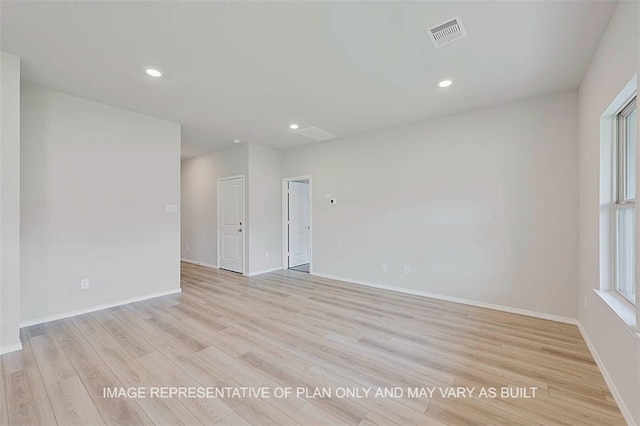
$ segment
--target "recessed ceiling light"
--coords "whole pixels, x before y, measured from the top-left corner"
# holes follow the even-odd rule
[[[233,143],[235,144],[239,144],[240,143],[240,139],[233,139]]]
[[[162,75],[162,74],[159,70],[152,68],[148,68],[145,70],[148,75],[154,77],[161,77]]]
[[[444,79],[446,80],[443,80],[438,83],[439,87],[444,88],[448,87],[452,85],[453,81],[449,79]]]
[[[295,130],[299,128],[299,125],[294,123],[289,125],[290,129]]]

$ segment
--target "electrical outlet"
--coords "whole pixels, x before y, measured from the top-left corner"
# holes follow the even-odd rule
[[[382,262],[381,265],[380,269],[382,270],[380,271],[385,271],[387,270],[387,266],[385,262]]]
[[[82,279],[80,283],[80,289],[83,290],[89,289],[90,285],[90,283],[89,279]]]
[[[410,269],[408,265],[407,267],[405,264],[404,269],[404,274],[408,274],[410,273]]]
[[[330,205],[334,205],[338,203],[337,202],[336,198],[329,198],[329,203]]]

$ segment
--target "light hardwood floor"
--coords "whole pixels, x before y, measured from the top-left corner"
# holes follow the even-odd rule
[[[281,271],[249,278],[236,274],[183,263],[182,268],[182,293],[22,329],[23,351],[3,355],[0,370],[0,424],[190,424],[253,425],[322,424],[337,425],[478,424],[566,424],[616,425],[625,423],[576,326],[342,283],[293,271]],[[310,398],[184,398],[103,398],[103,387],[161,387],[229,386],[293,388],[367,389],[392,388],[403,390],[402,398]],[[479,398],[480,387],[538,387],[535,398]],[[474,387],[476,391],[471,398],[444,398],[437,389],[451,387]],[[436,388],[432,398],[406,396],[407,389]]]

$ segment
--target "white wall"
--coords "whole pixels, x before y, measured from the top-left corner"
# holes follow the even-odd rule
[[[570,92],[493,108],[489,108],[350,138],[285,151],[283,155],[283,176],[313,175],[313,268],[315,272],[351,279],[573,318],[577,316],[577,93]],[[327,193],[338,199],[335,206],[328,205]],[[387,262],[387,272],[381,272],[380,262]],[[410,274],[403,274],[403,265],[410,266]]]
[[[599,187],[600,171],[600,118],[605,110],[627,83],[639,69],[638,39],[639,13],[637,3],[620,2],[596,53],[579,91],[579,192],[580,196],[579,233],[579,276],[580,280],[579,319],[589,339],[593,344],[606,372],[614,383],[615,389],[622,399],[627,411],[636,423],[640,423],[640,344],[592,290],[600,287],[599,251],[600,201]]]
[[[282,239],[281,231],[282,215],[282,178],[281,174],[282,152],[277,150],[251,143],[249,147],[249,222],[250,227],[249,242],[250,261],[249,266],[249,274],[255,274],[281,267],[282,263],[281,251]]]
[[[20,177],[20,58],[0,51],[0,208],[0,354],[6,352],[20,349],[19,327],[20,315]]]
[[[181,168],[181,185],[182,189],[181,198],[182,207],[181,226],[181,256],[184,259],[198,262],[218,267],[217,250],[217,179],[230,176],[245,175],[245,201],[247,201],[248,183],[248,145],[244,144],[227,149],[207,154],[182,161]],[[248,202],[245,202],[245,219],[247,218]],[[244,229],[246,233],[250,233],[250,223]],[[249,257],[244,261],[249,265]]]
[[[166,213],[165,205],[180,203],[180,125],[80,98],[23,84],[21,115],[21,224],[22,254],[21,318],[24,322],[152,294],[179,290],[179,213]],[[80,291],[80,279],[90,278],[91,289]]]

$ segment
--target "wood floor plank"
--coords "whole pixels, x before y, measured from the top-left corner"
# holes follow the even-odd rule
[[[307,403],[291,417],[302,425],[317,426],[325,425],[329,424],[335,426],[345,426],[349,424],[342,421],[328,412],[317,406],[311,403]]]
[[[218,422],[217,421],[216,426],[251,426],[251,424],[234,412],[228,415]]]
[[[424,415],[419,418],[409,420],[403,417],[396,419],[390,419],[389,417],[396,417],[394,412],[386,411],[387,417],[383,417],[383,416],[374,411],[370,411],[360,424],[361,426],[368,425],[386,426],[391,424],[396,425],[404,425],[427,426],[443,426],[444,424],[434,419]]]
[[[230,340],[234,340],[234,343],[243,345],[247,350],[237,356],[240,357],[250,351],[257,353],[270,358],[281,364],[285,365],[290,369],[298,373],[303,373],[314,365],[313,364],[297,356],[289,351],[282,350],[282,349],[241,331],[230,327],[224,330],[221,335],[225,337],[225,345]]]
[[[127,324],[133,332],[137,334],[141,340],[148,339],[148,342],[153,344],[155,351],[138,358],[145,367],[163,386],[186,387],[215,386],[222,382],[216,380],[207,380],[211,377],[204,375],[189,375],[188,370],[188,361],[198,357],[180,344],[180,340],[173,341],[168,335],[163,335],[161,330],[155,328],[152,324],[138,316],[130,309],[119,309],[113,313],[113,319],[120,321],[123,326]],[[179,397],[178,400],[196,417],[204,424],[212,424],[218,422],[232,411],[221,399],[196,399]]]
[[[180,369],[174,364],[158,352],[154,352],[141,357],[140,359],[158,381],[168,386],[197,387],[202,386],[202,384]],[[227,407],[224,403],[216,400],[176,397],[198,420],[204,424],[213,424],[218,422],[231,413],[231,409]]]
[[[156,347],[175,365],[164,364],[166,368],[150,368],[153,374],[162,374],[168,372],[177,372],[173,378],[159,379],[165,383],[191,383],[191,387],[198,383],[205,386],[234,387],[244,386],[248,383],[237,383],[238,378],[231,379],[227,374],[219,369],[219,365],[210,363],[207,357],[203,357],[201,353],[197,354],[187,350],[180,339],[176,339],[167,334],[162,335],[162,331],[140,317],[133,310],[121,309],[114,314],[121,320],[133,328],[142,336],[148,336]],[[254,424],[260,424],[264,421],[268,424],[291,424],[295,422],[265,401],[255,399],[245,400],[240,400],[233,398],[221,398],[222,402],[248,421]],[[145,365],[149,362],[149,357],[156,354],[151,354],[141,358]],[[209,404],[216,404],[219,399],[207,400]],[[155,362],[165,362],[160,358],[156,358]],[[216,413],[223,410],[214,407]],[[180,372],[185,372],[190,376],[185,376]],[[259,379],[258,374],[251,377]]]
[[[60,381],[56,383],[47,384],[47,392],[58,423],[64,425],[104,425],[105,423],[78,376],[74,376]]]
[[[76,373],[55,338],[49,333],[45,334],[43,333],[30,337],[30,343],[41,375],[45,384],[46,385],[59,382],[69,378],[74,377]]]
[[[536,394],[537,398],[529,399],[507,398],[484,398],[483,402],[505,411],[509,412],[543,425],[550,424],[567,425],[569,426],[577,424],[617,424],[616,415],[603,422],[602,420],[598,422],[595,417],[589,417],[587,412],[579,410],[573,405],[568,406],[555,399],[543,394]],[[455,386],[473,386],[478,387],[483,385],[474,382],[463,380],[456,380]]]
[[[373,388],[371,394],[364,398],[349,399],[350,403],[362,407],[368,411],[364,419],[378,418],[377,415],[386,419],[386,424],[416,425],[427,424],[437,424],[434,420],[424,415],[424,412],[429,403],[429,398],[418,398],[415,400],[411,400],[407,397],[389,399],[378,398],[372,393],[376,391]],[[319,385],[336,389],[342,387],[355,388],[359,385],[334,373],[318,367],[312,367],[304,375],[316,381]],[[316,403],[319,401],[315,399],[311,403]]]
[[[92,317],[100,322],[103,326],[118,342],[120,346],[121,346],[134,357],[139,357],[155,351],[155,348],[144,340],[131,331],[131,329],[124,324],[122,324],[114,318],[112,313],[108,310],[103,310],[91,314]]]
[[[2,360],[0,358],[0,425],[9,425],[8,411],[7,398],[5,387],[5,380]]]
[[[287,384],[276,379],[259,368],[251,368],[251,363],[245,361],[245,354],[238,358],[233,358],[217,348],[209,347],[198,353],[199,357],[211,364],[217,365],[230,377],[241,386],[251,387],[255,388],[262,387],[266,387],[270,389],[274,389],[281,386],[286,386]],[[303,399],[285,398],[272,398],[267,401],[285,414],[290,415],[298,411],[305,402]]]
[[[30,367],[4,376],[7,387],[7,396],[9,425],[45,425],[56,424],[57,422],[54,414],[38,369],[35,367]]]
[[[91,398],[105,421],[109,424],[134,424],[146,425],[153,424],[135,400],[124,398],[104,398],[104,388],[123,388],[122,384],[75,326],[71,320],[67,319],[53,322],[49,324],[57,339],[82,381]]]
[[[124,310],[118,313],[123,315],[126,321],[136,327],[139,333],[152,336],[157,335],[153,342],[162,352],[165,356],[175,364],[175,368],[182,370],[205,386],[233,387],[246,386],[250,383],[244,382],[241,377],[230,378],[227,371],[223,372],[219,369],[219,365],[213,362],[201,353],[196,354],[185,350],[179,339],[173,339],[167,334],[164,338],[156,334],[161,332],[146,321],[140,322],[141,318],[137,317],[135,313]],[[254,399],[240,400],[233,398],[223,398],[222,401],[242,417],[254,424],[265,422],[269,424],[290,424],[295,422],[278,410],[273,407],[266,401]],[[258,379],[260,384],[260,375],[254,374],[250,379]],[[159,369],[154,368],[152,373],[156,374]],[[183,376],[182,380],[190,380]],[[289,404],[289,400],[284,402]]]
[[[364,374],[368,374],[373,370],[377,374],[373,376],[369,375],[374,384],[381,386],[410,386],[417,385],[416,370],[410,373],[380,359],[371,351],[365,353],[370,357],[363,357],[361,348],[340,344],[324,338],[321,334],[304,328],[301,323],[293,322],[286,318],[282,318],[277,322],[264,317],[259,325],[250,320],[240,323],[236,320],[244,318],[239,310],[230,315],[234,320],[224,318],[219,320],[231,326],[248,330],[256,335],[270,336],[272,341],[283,342],[289,350],[303,349],[306,356],[330,358],[330,362],[339,363],[351,369],[356,369]],[[452,383],[453,379],[436,370],[431,370],[428,374],[427,383]],[[388,368],[382,371],[379,365],[384,365]],[[358,363],[354,364],[353,359],[359,359]],[[290,345],[286,342],[296,342]],[[415,369],[419,369],[416,364]]]
[[[141,388],[160,387],[161,383],[154,378],[151,374],[138,360],[134,358],[104,329],[100,323],[90,316],[80,316],[73,319],[74,323],[83,334],[120,381],[125,388]],[[195,417],[191,415],[187,409],[176,400],[169,398],[164,399],[154,398],[140,398],[136,400],[150,419],[155,423],[185,424],[186,425],[198,423]]]
[[[7,396],[8,416],[10,425],[19,424],[52,424],[56,422],[39,369],[34,357],[29,337],[23,328],[20,333],[23,349],[2,356],[3,371]]]
[[[55,424],[122,424],[317,425],[430,425],[493,424],[624,425],[624,420],[577,326],[357,285],[286,270],[250,277],[182,262],[181,271],[182,293],[118,307],[20,330],[24,350],[0,356],[0,424],[50,425]],[[331,389],[403,389],[427,387],[437,390],[461,387],[537,386],[536,398],[484,398],[477,395],[462,398],[436,393],[431,397],[402,395],[382,397],[348,395],[343,398],[304,396],[260,399],[248,397],[190,398],[183,395],[165,399],[103,398],[103,388],[216,387],[244,387]]]
[[[535,423],[523,418],[519,418],[506,411],[502,411],[498,409],[492,409],[474,404],[471,400],[461,399],[454,402],[444,401],[432,401],[425,413],[445,424],[485,425],[484,424],[511,426],[514,425],[535,425]]]
[[[242,356],[241,359],[252,367],[270,377],[281,385],[293,388],[305,388],[307,392],[320,386],[320,383],[315,383],[307,377],[296,373],[288,369],[284,366],[277,364],[263,356],[250,351]],[[345,400],[334,398],[313,398],[313,403],[319,406],[341,420],[351,424],[356,423],[362,420],[366,414],[366,410],[362,407],[354,404],[348,404]]]

